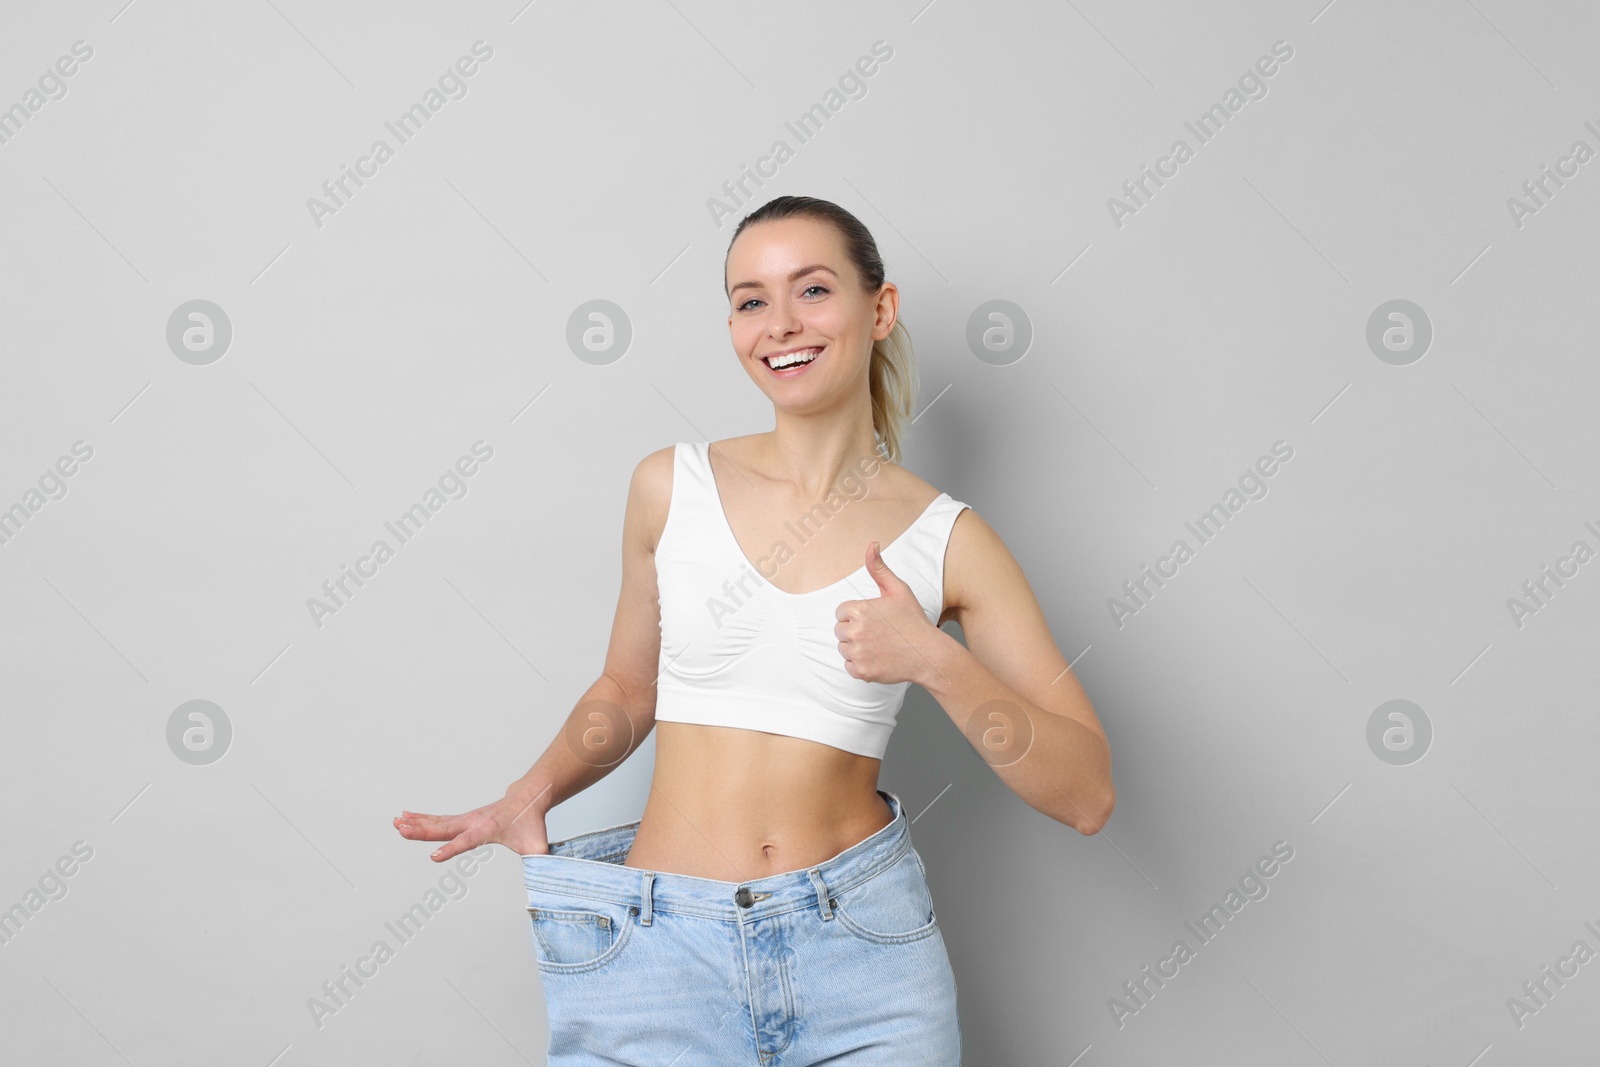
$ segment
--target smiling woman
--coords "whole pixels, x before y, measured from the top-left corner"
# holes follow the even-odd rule
[[[852,213],[821,199],[780,196],[744,218],[730,241],[724,277],[732,355],[773,408],[773,430],[720,441],[682,441],[646,456],[634,470],[624,521],[621,589],[604,670],[539,761],[497,803],[450,818],[404,813],[395,824],[406,838],[448,842],[433,854],[437,862],[491,840],[523,855],[531,933],[551,1023],[550,1063],[836,1063],[949,1067],[962,1058],[955,980],[909,815],[897,794],[878,787],[879,770],[909,686],[929,692],[1000,778],[1031,806],[1083,834],[1095,834],[1114,806],[1109,750],[1093,709],[1050,635],[1036,598],[998,535],[974,510],[898,464],[917,384],[908,335],[873,237]],[[656,740],[653,781],[642,818],[550,843],[544,815],[618,766],[653,730]],[[839,495],[858,470],[872,479],[864,492]],[[737,612],[707,609],[736,585]],[[958,621],[965,646],[938,627]]]
[[[731,309],[729,325],[735,349],[765,364],[774,380],[801,378],[802,370],[793,368],[800,359],[807,368],[827,354],[829,336],[843,344],[848,332],[870,323],[867,355],[856,354],[867,379],[872,432],[882,447],[874,449],[896,464],[900,458],[900,444],[918,386],[908,331],[898,317],[898,287],[886,282],[883,262],[869,231],[853,215],[828,202],[802,197],[781,197],[748,216],[735,232],[724,267],[727,274],[740,233],[754,223],[762,223],[779,240],[818,241],[828,258],[788,268],[781,280],[794,290],[794,304],[815,308],[806,315],[816,336],[798,338],[783,347],[758,338],[764,314],[772,315],[768,283],[758,278],[745,278],[728,286]],[[842,286],[841,270],[855,277],[855,290],[877,296],[870,306],[854,292],[837,293]],[[841,262],[839,267],[831,266],[828,259]]]

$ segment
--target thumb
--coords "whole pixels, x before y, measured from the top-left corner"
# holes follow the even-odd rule
[[[866,568],[878,586],[882,595],[898,594],[904,591],[909,591],[910,587],[890,569],[878,550],[878,541],[872,541],[868,547]]]

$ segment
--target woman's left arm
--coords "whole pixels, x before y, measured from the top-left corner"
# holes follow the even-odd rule
[[[1086,835],[1096,833],[1108,820],[1115,803],[1109,745],[1091,702],[1052,638],[1045,617],[1022,570],[994,529],[970,508],[958,515],[948,542],[944,570],[945,611],[940,623],[952,618],[960,625],[966,645],[927,621],[910,589],[869,546],[868,570],[879,583],[880,599],[841,604],[839,634],[851,673],[875,681],[912,681],[928,690],[1008,787],[1030,806]]]

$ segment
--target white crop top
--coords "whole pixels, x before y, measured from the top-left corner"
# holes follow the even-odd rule
[[[709,463],[709,442],[680,442],[674,448],[674,475],[667,518],[655,552],[661,629],[656,720],[749,729],[807,739],[881,760],[910,682],[888,684],[851,677],[838,648],[835,611],[844,599],[877,599],[880,590],[864,566],[827,587],[799,595],[775,588],[744,554],[728,522]],[[889,568],[912,588],[929,622],[936,625],[943,610],[944,552],[955,520],[966,505],[941,492],[903,534],[879,550]],[[820,529],[816,514],[787,524],[789,535],[761,560],[781,560]],[[847,498],[834,494],[822,506],[829,515],[848,504]]]

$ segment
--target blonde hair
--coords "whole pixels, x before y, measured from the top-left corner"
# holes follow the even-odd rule
[[[889,462],[899,463],[918,386],[917,368],[908,330],[898,316],[887,337],[873,342],[869,371],[872,421],[880,452]],[[860,276],[865,292],[875,293],[884,283],[885,271],[881,255],[869,230],[851,212],[829,201],[803,196],[783,196],[773,199],[743,218],[730,239],[729,249],[746,226],[755,223],[793,217],[808,218],[833,225],[842,238],[847,255]]]

